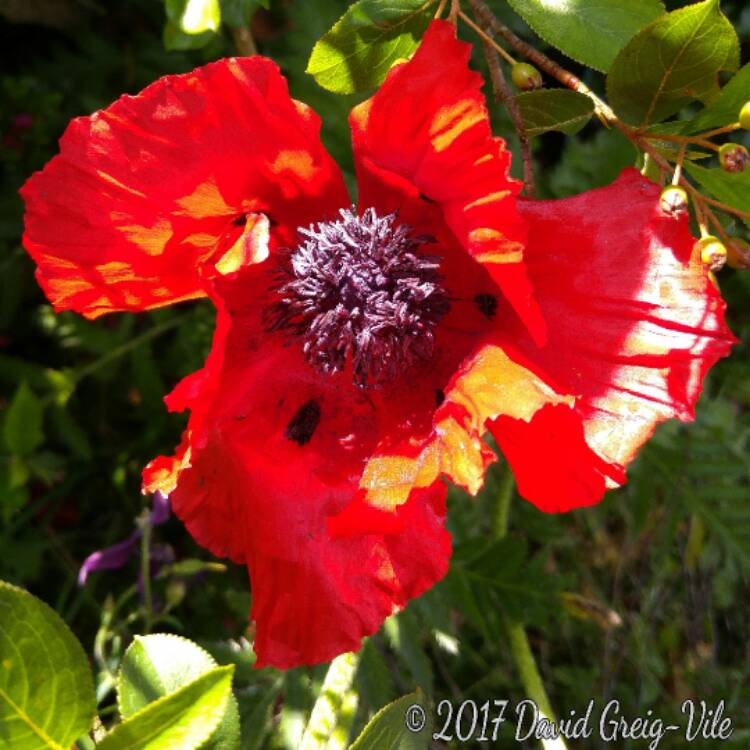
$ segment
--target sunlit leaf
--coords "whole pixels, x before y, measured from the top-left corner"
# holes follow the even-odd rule
[[[198,677],[216,667],[216,662],[208,653],[191,641],[175,635],[154,634],[145,636],[137,636],[125,654],[118,677],[117,690],[120,712],[124,719],[128,719],[151,703],[176,691]],[[233,750],[239,746],[239,715],[235,698],[230,694],[225,714],[220,724],[207,742],[201,746],[202,750]]]
[[[221,8],[219,0],[166,0],[166,8],[168,17],[177,27],[181,31],[187,34],[199,34],[206,31],[217,31],[221,23]]]
[[[224,717],[231,693],[233,666],[214,668],[175,691],[150,703],[113,729],[97,746],[98,750],[165,750],[175,748],[182,750],[197,750],[212,736]]]
[[[718,72],[736,70],[739,64],[739,43],[734,29],[721,12],[718,0],[706,0],[674,11],[657,19],[641,31],[620,51],[611,68],[607,81],[608,100],[618,115],[628,122],[644,127],[667,118],[692,99],[704,99],[718,84]]]
[[[510,4],[538,35],[570,57],[591,67],[606,72],[620,49],[642,28],[664,12],[663,4],[658,0],[560,0],[508,0]]]
[[[0,746],[14,750],[66,750],[91,727],[96,710],[93,682],[87,659],[81,646],[59,615],[44,603],[25,591],[0,581]]]
[[[348,8],[346,12],[326,34],[316,43],[309,60],[306,72],[313,76],[320,86],[336,93],[350,93],[370,90],[381,84],[390,68],[398,59],[409,57],[416,48],[434,13],[427,0],[360,0]]]
[[[417,692],[402,697],[382,709],[374,716],[351,746],[349,750],[427,750],[431,736],[431,728],[429,706],[421,692]],[[407,728],[407,721],[415,728],[423,714],[426,720],[424,726],[418,731]]]

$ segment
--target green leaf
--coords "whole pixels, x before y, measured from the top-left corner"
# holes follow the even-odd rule
[[[529,137],[534,137],[546,132],[555,130],[571,135],[576,133],[584,127],[594,113],[594,103],[588,96],[565,89],[545,89],[520,94],[515,97]]]
[[[427,750],[431,735],[431,727],[429,707],[421,690],[417,692],[404,696],[380,710],[369,722],[349,750]],[[417,732],[410,731],[406,726],[407,718],[407,711],[414,706],[421,707],[426,718],[426,722],[424,728]],[[418,709],[414,709],[416,714],[420,713]]]
[[[26,456],[32,453],[37,449],[44,439],[43,428],[43,407],[41,402],[28,385],[23,381],[16,391],[5,416],[4,431],[5,442],[11,452],[17,455]]]
[[[96,705],[92,678],[85,652],[59,615],[48,606],[24,590],[0,581],[0,745],[15,750],[38,750],[45,747],[54,750],[68,750],[75,741],[90,729],[96,712]]]
[[[165,750],[176,748],[183,750],[197,750],[211,737],[221,722],[226,712],[231,690],[233,666],[225,666],[212,669],[179,689],[150,703],[113,729],[97,746],[98,750]]]
[[[224,24],[231,27],[243,27],[248,26],[255,11],[260,6],[268,9],[268,0],[220,0],[221,15],[221,19]]]
[[[738,71],[722,90],[719,98],[709,106],[704,109],[685,125],[682,132],[691,133],[696,133],[714,128],[736,123],[739,118],[740,109],[750,98],[750,64],[747,64]]]
[[[313,76],[320,86],[335,93],[351,93],[370,90],[381,84],[391,66],[399,59],[409,57],[416,48],[433,15],[429,0],[360,0],[348,8],[346,12],[336,23],[314,46],[306,72]]]
[[[144,636],[137,636],[124,655],[117,681],[118,704],[122,718],[128,719],[151,703],[178,690],[192,681],[217,667],[216,661],[205,651],[193,642],[179,636],[164,634],[155,634]],[[239,715],[236,701],[230,692],[226,711],[223,719],[207,743],[201,746],[201,750],[233,750],[239,746]]]
[[[699,182],[701,186],[721,202],[746,213],[750,214],[750,170],[746,170],[740,173],[730,173],[718,168],[709,169],[693,164],[684,164],[685,170],[695,179]],[[743,220],[750,227],[750,220],[746,216]]]
[[[221,8],[219,0],[166,0],[166,10],[168,18],[176,25],[178,29],[186,34],[200,34],[207,31],[217,32],[221,23]]]
[[[362,698],[371,709],[377,710],[394,700],[397,694],[393,682],[393,677],[382,655],[371,638],[366,640],[360,653],[360,663],[355,682]]]
[[[260,750],[267,734],[271,731],[270,716],[282,686],[280,679],[262,689],[249,698],[246,693],[241,698],[242,750]]]
[[[433,687],[433,680],[432,663],[426,653],[421,631],[412,611],[405,610],[387,619],[384,624],[384,631],[392,647],[407,666],[412,675],[415,684],[429,694]]]
[[[546,0],[508,0],[511,6],[539,36],[571,58],[596,69],[607,72],[620,49],[642,28],[665,12],[661,0],[568,0],[564,2],[550,2]]]
[[[468,601],[482,602],[483,608],[492,602],[493,608],[502,610],[514,620],[543,624],[558,608],[558,595],[567,582],[563,577],[550,575],[545,572],[545,557],[541,554],[529,557],[527,542],[513,537],[507,537],[480,544],[475,541],[456,545],[452,570],[454,577],[466,579],[462,585],[469,590],[464,596]]]
[[[607,81],[608,102],[624,120],[644,127],[664,119],[675,113],[691,99],[702,99],[717,87],[717,74],[723,70],[736,70],[739,64],[739,42],[733,27],[720,11],[718,0],[706,0],[663,15],[643,29],[620,51],[611,68]]]

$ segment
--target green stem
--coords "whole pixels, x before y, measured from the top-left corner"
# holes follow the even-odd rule
[[[555,715],[541,677],[523,625],[503,615],[503,624],[506,631],[509,647],[525,693],[536,705],[540,712],[551,722],[556,722]],[[511,468],[506,466],[497,498],[494,521],[494,531],[496,539],[503,539],[507,534],[509,521],[510,505],[514,494],[515,484]],[[559,749],[566,750],[566,746],[561,738],[553,741],[541,740],[545,750]]]
[[[513,474],[509,466],[506,466],[501,482],[496,505],[493,530],[496,539],[503,539],[507,534],[509,519],[509,512],[515,486]]]
[[[148,330],[142,334],[113,349],[89,364],[75,371],[71,372],[67,383],[68,389],[63,397],[65,401],[71,397],[82,380],[113,361],[136,349],[143,344],[178,326],[190,317],[190,313],[173,318]],[[42,401],[45,406],[59,400],[59,394],[54,392],[45,396]]]
[[[503,618],[512,654],[526,695],[536,704],[540,711],[551,721],[555,722],[555,715],[548,697],[524,628],[521,624],[512,621],[508,618]]]
[[[88,365],[75,372],[72,377],[72,382],[75,387],[81,380],[109,363],[134,350],[143,344],[178,326],[190,317],[190,313],[173,318],[152,328],[140,335],[113,349]]]
[[[141,550],[141,575],[143,591],[144,605],[144,633],[148,634],[151,630],[153,622],[153,607],[151,583],[150,549],[151,545],[151,533],[152,529],[150,519],[146,516],[142,523]]]

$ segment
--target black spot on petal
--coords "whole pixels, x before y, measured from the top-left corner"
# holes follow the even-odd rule
[[[442,405],[445,400],[445,392],[441,389],[435,389],[435,398],[436,406],[439,407]]]
[[[285,437],[297,443],[302,446],[309,442],[313,435],[319,423],[321,415],[321,410],[319,405],[316,400],[311,399],[299,408],[288,424],[285,431]]]
[[[498,303],[497,298],[495,295],[487,293],[480,293],[475,296],[474,301],[482,314],[489,318],[493,318],[496,314]]]
[[[240,214],[239,216],[235,218],[232,222],[233,225],[238,226],[245,226],[246,222],[246,215],[244,214]]]
[[[419,198],[427,202],[432,204],[436,203],[436,201],[428,196],[424,193],[420,191]]]

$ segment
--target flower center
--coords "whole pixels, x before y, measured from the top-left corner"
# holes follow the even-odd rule
[[[281,283],[276,287],[277,299],[271,310],[271,327],[291,329],[302,338],[305,357],[314,366],[327,374],[341,372],[350,361],[355,385],[378,386],[390,382],[417,362],[429,359],[434,349],[436,325],[449,309],[449,301],[438,271],[441,258],[420,254],[420,246],[435,242],[430,236],[412,236],[410,227],[396,223],[396,213],[380,217],[370,208],[358,216],[353,210],[341,209],[339,220],[299,229],[302,241],[290,255],[288,266],[283,268]]]

